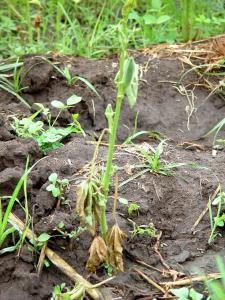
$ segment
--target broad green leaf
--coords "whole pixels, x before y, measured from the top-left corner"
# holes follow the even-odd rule
[[[152,2],[152,8],[155,10],[160,10],[162,5],[162,1],[160,0],[152,0],[151,4]]]
[[[48,191],[52,191],[54,187],[54,184],[51,184],[47,186],[46,189]]]
[[[188,300],[189,293],[189,289],[185,287],[181,288],[175,289],[170,289],[170,292],[177,297],[178,297],[178,300]]]
[[[58,187],[54,187],[52,191],[52,195],[55,197],[58,197],[60,194],[60,189]]]
[[[155,16],[151,15],[145,15],[143,18],[145,24],[148,25],[156,24],[157,22],[157,18]]]
[[[157,17],[157,22],[155,23],[160,24],[161,24],[166,22],[170,20],[171,18],[171,17],[167,15],[163,15],[158,18]]]
[[[58,100],[53,100],[51,103],[52,106],[59,109],[62,109],[66,107],[63,102],[62,102]]]
[[[51,237],[50,235],[46,233],[43,233],[37,238],[38,242],[43,243],[49,240]]]
[[[57,179],[58,176],[57,173],[51,173],[48,179],[50,182],[55,183]]]
[[[75,95],[73,95],[67,99],[67,104],[68,106],[77,104],[78,103],[82,100],[82,97],[80,97],[74,94]]]
[[[62,185],[65,186],[69,185],[69,180],[65,178],[66,179],[62,179],[61,182]]]
[[[192,288],[190,290],[189,297],[193,300],[202,300],[203,299],[203,295],[199,293]]]

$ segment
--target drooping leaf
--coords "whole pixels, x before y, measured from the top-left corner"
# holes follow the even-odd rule
[[[90,255],[86,265],[87,270],[91,272],[95,272],[96,270],[101,264],[106,263],[107,263],[107,247],[104,241],[100,236],[96,236],[93,241],[89,250],[89,253]]]
[[[108,263],[114,267],[112,268],[116,271],[123,271],[123,256],[122,252],[123,250],[122,246],[122,242],[125,237],[125,235],[118,225],[114,225],[108,233],[107,236],[108,256]]]

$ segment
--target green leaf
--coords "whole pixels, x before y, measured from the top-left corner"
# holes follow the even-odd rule
[[[58,197],[60,194],[60,189],[58,187],[54,187],[52,190],[52,194],[54,197]]]
[[[152,25],[157,23],[157,18],[155,16],[151,15],[145,15],[143,18],[145,24],[148,25]]]
[[[130,12],[135,9],[136,5],[136,0],[126,0],[126,1],[122,9],[122,14],[123,18],[127,18]]]
[[[101,98],[100,94],[99,94],[94,86],[86,79],[82,77],[78,76],[77,75],[77,79],[85,83],[88,87],[90,89],[100,98]]]
[[[162,1],[160,0],[152,0],[152,8],[155,10],[160,10],[162,6]]]
[[[190,289],[189,298],[190,296],[192,300],[199,300],[203,299],[203,295],[199,293],[192,288]]]
[[[51,173],[49,177],[48,178],[49,181],[53,183],[55,183],[58,177],[57,173]]]
[[[170,289],[170,292],[177,297],[178,297],[178,300],[188,300],[189,293],[189,289],[185,287],[177,289]]]
[[[38,242],[43,243],[49,240],[51,237],[50,235],[46,233],[42,233],[37,239]]]
[[[54,187],[54,186],[55,185],[51,184],[47,186],[46,189],[48,191],[52,191]]]
[[[53,100],[51,103],[52,106],[59,109],[62,109],[66,107],[63,102],[62,102],[58,100]]]
[[[165,23],[166,22],[170,20],[171,18],[171,17],[167,15],[163,15],[158,18],[157,19],[156,23],[159,24]]]
[[[121,204],[126,205],[128,205],[128,200],[124,198],[119,198],[118,200]]]
[[[67,99],[67,105],[69,106],[74,105],[78,103],[82,100],[82,97],[80,97],[74,94],[75,95],[73,95]]]

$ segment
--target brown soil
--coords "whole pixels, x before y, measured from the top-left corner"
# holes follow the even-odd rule
[[[136,113],[138,112],[138,130],[150,130],[159,132],[171,140],[165,147],[162,158],[166,162],[194,162],[199,166],[195,169],[187,167],[176,171],[176,176],[165,176],[148,172],[122,186],[119,190],[119,196],[128,199],[129,203],[136,202],[140,207],[137,213],[128,216],[127,207],[119,203],[117,213],[118,223],[127,235],[124,244],[124,260],[125,272],[117,275],[115,279],[107,284],[105,299],[113,299],[111,295],[118,299],[160,299],[160,293],[147,284],[133,269],[138,268],[157,282],[172,279],[161,277],[157,272],[142,266],[138,261],[142,261],[161,270],[165,269],[160,260],[159,256],[154,249],[156,238],[151,238],[146,235],[132,236],[130,232],[133,228],[130,218],[138,225],[154,224],[158,234],[162,232],[160,253],[168,265],[175,270],[189,274],[195,267],[204,272],[215,272],[214,255],[219,254],[224,257],[224,237],[219,237],[212,247],[207,244],[210,231],[209,216],[205,215],[193,234],[191,229],[197,219],[206,206],[210,195],[214,192],[219,182],[225,188],[224,169],[224,152],[220,151],[214,159],[211,154],[210,141],[201,139],[202,135],[225,116],[225,103],[219,95],[214,95],[205,101],[209,91],[196,86],[194,90],[195,100],[194,112],[190,118],[190,129],[187,128],[188,117],[187,112],[188,100],[176,88],[183,72],[182,64],[177,59],[169,58],[158,59],[138,54],[135,61],[141,65],[141,78],[137,104],[132,111],[124,102],[117,141],[122,142],[132,130]],[[27,57],[22,84],[25,88],[23,96],[35,109],[35,103],[40,102],[50,107],[50,101],[57,99],[63,101],[74,93],[84,98],[71,112],[79,112],[80,122],[88,135],[86,139],[74,136],[67,141],[64,147],[53,151],[34,168],[29,177],[29,211],[33,218],[34,230],[37,234],[47,232],[52,235],[56,235],[55,227],[62,221],[65,225],[65,229],[69,232],[77,228],[79,221],[73,212],[76,205],[76,186],[86,173],[77,174],[92,158],[94,146],[90,141],[107,125],[103,114],[108,103],[114,104],[116,92],[114,79],[118,66],[117,58],[98,61],[66,57],[56,59],[60,62],[69,63],[73,74],[81,76],[89,80],[101,95],[101,100],[80,81],[70,88],[64,79],[57,74],[51,66],[34,57]],[[25,243],[18,258],[15,253],[1,255],[0,260],[0,300],[50,299],[53,286],[64,282],[72,286],[71,281],[52,265],[44,269],[40,278],[36,275],[35,266],[38,258],[29,251]],[[0,196],[10,195],[22,174],[27,155],[31,156],[31,164],[43,156],[34,141],[18,139],[10,126],[10,114],[26,115],[30,112],[12,96],[0,90],[1,111],[0,118]],[[85,267],[92,238],[88,233],[82,233],[71,248],[70,240],[60,237],[51,238],[48,246],[53,249],[81,274],[93,282],[99,282],[108,276],[102,268],[97,274],[88,274]],[[72,181],[66,195],[70,202],[69,206],[62,205],[58,210],[54,198],[46,191],[48,176],[54,171],[62,178],[67,178]],[[139,159],[131,148],[117,147],[114,162],[119,168],[118,174],[120,183],[140,171],[134,169],[130,175],[127,166],[139,165]],[[189,73],[183,83],[189,90],[197,79],[193,73]],[[149,143],[155,148],[157,142],[145,135],[136,140]],[[62,126],[71,120],[68,112],[61,116],[58,123]],[[23,220],[24,214],[17,203],[13,212]],[[105,160],[107,148],[102,145],[98,160]],[[192,141],[202,147],[185,148],[183,142]],[[112,222],[112,204],[110,200],[107,214],[110,225]],[[23,192],[19,199],[23,204]]]

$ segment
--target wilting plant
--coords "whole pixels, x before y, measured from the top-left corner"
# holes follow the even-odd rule
[[[106,213],[110,181],[113,171],[113,166],[112,162],[118,126],[122,104],[126,94],[131,108],[136,102],[138,86],[138,67],[133,58],[128,56],[127,47],[128,43],[127,36],[127,22],[129,13],[136,5],[136,0],[127,0],[124,5],[122,11],[122,21],[118,28],[118,32],[120,41],[120,55],[119,70],[116,76],[115,81],[117,88],[117,96],[116,98],[115,113],[110,104],[107,106],[105,114],[108,122],[109,144],[106,166],[102,174],[100,173],[95,164],[96,159],[101,138],[103,137],[104,131],[99,139],[92,162],[91,170],[89,178],[78,187],[77,212],[91,233],[95,234],[96,225],[100,225],[101,231],[101,236],[96,236],[94,239],[90,249],[90,257],[88,261],[87,266],[90,271],[95,271],[98,266],[105,263],[112,265],[115,270],[123,271],[122,254],[122,242],[124,234],[115,220],[114,226],[109,230],[107,222]]]

